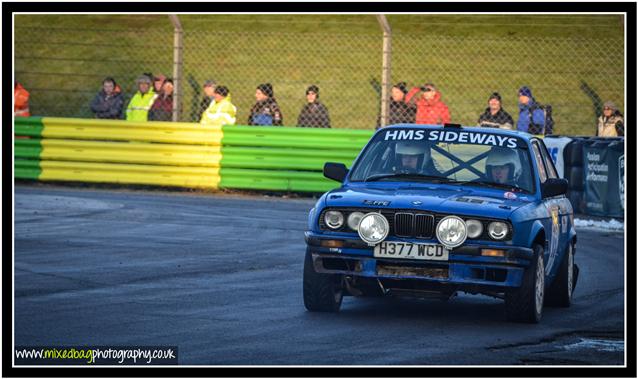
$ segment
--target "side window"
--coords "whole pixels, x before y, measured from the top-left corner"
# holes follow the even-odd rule
[[[548,152],[546,147],[542,141],[539,141],[539,146],[545,165],[547,172],[549,178],[558,178],[558,175],[552,160]]]
[[[547,174],[540,149],[537,141],[532,142],[532,148],[535,159],[538,167],[539,175],[541,183],[544,183],[547,179]]]

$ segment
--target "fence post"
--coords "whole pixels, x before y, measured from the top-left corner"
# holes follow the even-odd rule
[[[376,15],[377,19],[383,31],[383,45],[382,68],[382,80],[381,103],[381,115],[380,126],[383,127],[388,124],[389,112],[389,95],[391,83],[391,54],[392,46],[391,48],[392,32],[390,26],[385,16],[386,15]]]
[[[173,122],[179,121],[181,113],[182,83],[182,77],[183,59],[182,55],[183,51],[183,31],[180,20],[177,15],[168,15],[174,27],[174,42],[173,47],[174,51],[173,66],[173,80],[174,84],[173,101],[173,111],[172,118]]]

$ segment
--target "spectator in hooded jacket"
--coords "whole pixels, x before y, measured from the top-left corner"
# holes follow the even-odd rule
[[[598,124],[596,136],[603,137],[611,137],[624,136],[624,129],[623,116],[613,102],[609,101],[604,103],[603,110],[603,114],[598,119]]]
[[[530,133],[531,134],[544,134],[545,124],[545,113],[538,105],[532,94],[532,90],[525,85],[518,90],[519,102],[519,118],[517,122],[517,130]]]
[[[123,119],[123,111],[124,99],[120,92],[116,82],[112,77],[106,77],[102,83],[102,89],[94,98],[90,105],[91,111],[95,113],[95,117],[99,119]]]
[[[446,104],[441,101],[441,94],[432,83],[427,83],[421,87],[413,87],[408,93],[405,98],[405,103],[410,104],[416,104],[417,109],[416,116],[416,124],[442,125],[446,123],[450,123],[450,113]]]
[[[488,106],[483,114],[481,114],[478,120],[478,126],[485,127],[498,128],[512,130],[514,124],[513,119],[510,114],[505,111],[502,107],[502,100],[500,94],[495,92],[490,95],[488,102]]]
[[[172,121],[173,107],[173,93],[174,87],[172,79],[168,78],[163,81],[163,84],[157,97],[154,101],[148,113],[148,121]]]
[[[283,116],[274,96],[274,91],[272,85],[268,83],[257,85],[255,96],[257,101],[251,110],[248,120],[248,125],[276,125],[280,126],[283,125]]]
[[[198,114],[198,118],[201,122],[203,116],[206,111],[210,106],[214,100],[214,94],[216,87],[216,82],[212,80],[206,80],[203,85],[204,96],[200,102]]]
[[[227,87],[223,86],[215,87],[214,95],[213,93],[214,99],[209,108],[204,112],[200,123],[207,125],[219,126],[226,125],[234,125],[236,121],[236,107],[231,102],[231,96]]]
[[[138,87],[138,91],[134,95],[130,101],[126,110],[126,121],[138,121],[145,122],[148,118],[148,113],[157,95],[152,88],[151,78],[146,75],[142,75],[136,79],[136,83]]]
[[[30,93],[18,82],[14,80],[14,117],[30,117],[29,102]]]
[[[311,127],[330,128],[330,119],[328,110],[324,104],[319,101],[319,89],[316,85],[312,85],[307,88],[306,93],[307,104],[304,105],[298,117],[297,125],[300,127]]]
[[[399,82],[392,87],[391,92],[391,99],[389,106],[388,125],[404,123],[415,123],[416,119],[416,105],[412,103],[405,103],[405,97],[408,92],[406,82]],[[381,117],[379,116],[377,121],[377,125],[376,129],[379,129],[381,124]]]

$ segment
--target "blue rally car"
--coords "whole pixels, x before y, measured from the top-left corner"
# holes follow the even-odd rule
[[[579,269],[574,263],[576,237],[571,203],[566,197],[567,181],[559,177],[542,139],[523,132],[455,125],[435,126],[401,124],[383,128],[376,132],[354,162],[351,170],[338,163],[325,163],[324,176],[342,183],[341,187],[323,194],[309,214],[303,282],[304,304],[309,311],[338,312],[344,295],[361,296],[404,295],[424,298],[437,297],[447,300],[459,292],[488,295],[505,300],[505,316],[510,320],[536,323],[540,321],[544,305],[570,307]]]

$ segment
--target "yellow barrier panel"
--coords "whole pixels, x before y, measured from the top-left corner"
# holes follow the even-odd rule
[[[38,180],[57,180],[91,182],[158,185],[217,189],[220,181],[219,168],[202,167],[159,166],[104,163],[69,162],[44,160],[40,162],[42,171]]]
[[[219,167],[222,157],[221,146],[167,144],[136,142],[104,142],[73,140],[43,139],[41,143],[42,149],[40,160],[63,160],[85,162],[104,162],[167,165],[195,166]]]
[[[216,126],[187,123],[159,122],[132,122],[119,120],[50,118],[45,117],[41,120],[44,126],[41,137],[46,138],[96,140],[133,141],[190,144],[221,145],[223,134],[221,126]]]

